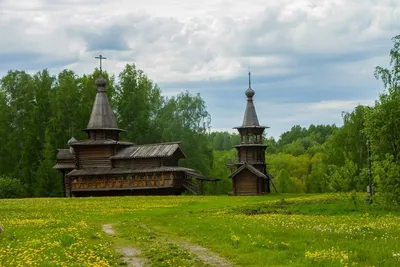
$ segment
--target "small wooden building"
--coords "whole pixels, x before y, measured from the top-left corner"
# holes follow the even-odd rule
[[[232,178],[232,184],[233,188],[232,193],[234,195],[259,195],[271,192],[270,191],[270,176],[267,171],[265,157],[265,151],[267,146],[263,142],[263,133],[267,126],[260,126],[253,101],[254,91],[251,87],[250,78],[250,72],[249,75],[249,87],[246,91],[247,103],[242,126],[236,127],[233,129],[237,129],[241,137],[241,141],[240,144],[235,146],[238,153],[238,158],[232,163],[227,166],[233,171],[229,177]]]
[[[106,80],[101,77],[96,80],[97,92],[90,119],[87,127],[84,131],[88,134],[88,139],[78,141],[72,138],[68,141],[69,149],[58,149],[56,164],[54,168],[62,172],[65,196],[103,196],[126,195],[158,195],[179,194],[187,190],[195,194],[203,194],[203,182],[213,182],[213,187],[215,192],[217,179],[208,178],[198,174],[195,170],[178,166],[179,159],[186,157],[178,142],[139,145],[129,142],[119,140],[119,135],[123,130],[118,128],[115,116],[110,105],[106,92]]]

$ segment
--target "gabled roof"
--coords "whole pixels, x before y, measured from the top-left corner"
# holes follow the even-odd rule
[[[162,143],[152,144],[138,145],[132,146],[125,148],[120,151],[115,155],[110,158],[113,159],[124,159],[145,158],[168,157],[172,156],[176,151],[180,152],[185,159],[187,157],[179,146],[180,142],[172,142],[170,143]]]
[[[249,170],[251,172],[257,176],[258,177],[268,179],[269,177],[251,165],[245,163],[229,176],[229,178],[233,178],[245,169]]]
[[[103,77],[99,77],[96,81],[97,88],[97,92],[90,119],[86,129],[83,131],[98,130],[124,131],[119,129],[117,123],[116,118],[113,112],[106,93],[106,81]]]

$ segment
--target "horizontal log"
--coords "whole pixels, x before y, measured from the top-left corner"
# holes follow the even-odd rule
[[[178,187],[170,185],[168,186],[151,186],[133,187],[124,187],[116,188],[112,187],[106,188],[73,188],[70,190],[74,192],[79,191],[105,191],[124,190],[138,190],[149,189],[153,189],[172,188],[178,188]]]

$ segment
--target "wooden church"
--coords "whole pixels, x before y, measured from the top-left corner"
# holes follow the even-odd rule
[[[56,164],[54,168],[60,170],[63,176],[64,193],[66,197],[75,196],[104,196],[127,195],[163,195],[180,194],[186,190],[196,194],[203,194],[203,182],[213,182],[213,188],[215,193],[217,179],[208,178],[198,174],[195,170],[178,166],[179,159],[187,157],[177,142],[137,145],[131,142],[120,141],[119,134],[125,130],[119,129],[106,93],[106,81],[102,76],[96,80],[97,92],[90,119],[85,131],[88,136],[86,140],[76,140],[72,138],[68,141],[69,149],[58,149]]]
[[[270,127],[260,125],[258,119],[253,100],[255,93],[251,86],[251,74],[249,71],[249,87],[246,91],[247,103],[243,120],[242,125],[234,128],[237,129],[241,137],[241,141],[240,144],[235,146],[237,150],[238,156],[236,162],[228,165],[232,172],[229,178],[232,178],[232,195],[260,195],[270,192],[270,185],[273,184],[271,179],[272,177],[267,171],[265,157],[265,153],[267,146],[263,142],[263,134],[265,129]]]

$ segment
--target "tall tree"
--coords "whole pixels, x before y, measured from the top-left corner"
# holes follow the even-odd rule
[[[188,158],[182,161],[182,165],[194,168],[201,171],[204,174],[208,174],[211,168],[213,155],[212,152],[212,148],[206,133],[210,126],[210,116],[207,111],[205,103],[198,93],[195,97],[187,91],[169,99],[168,99],[160,114],[158,121],[162,131],[162,140],[167,141],[182,140],[182,146],[186,153]]]
[[[33,187],[34,181],[33,171],[37,168],[37,161],[35,148],[32,144],[35,140],[36,127],[34,119],[35,109],[36,111],[35,104],[33,80],[31,76],[25,72],[21,71],[9,71],[7,75],[1,79],[1,85],[2,89],[5,94],[9,107],[8,111],[12,119],[10,120],[12,127],[11,131],[9,133],[9,143],[6,145],[14,152],[9,155],[13,160],[13,164],[14,168],[12,176],[17,177],[24,183],[29,186],[29,190],[31,193]]]
[[[394,47],[390,50],[390,65],[392,69],[388,69],[378,66],[375,70],[375,77],[382,80],[385,90],[379,97],[379,100],[376,101],[374,109],[367,113],[366,122],[366,132],[371,142],[371,147],[374,154],[379,154],[384,156],[384,154],[388,153],[393,156],[394,160],[400,161],[400,104],[400,34],[392,39],[394,43]]]
[[[384,88],[384,92],[380,94],[379,98],[375,103],[375,107],[367,112],[366,116],[365,131],[371,143],[371,149],[374,160],[373,168],[378,189],[382,192],[385,197],[386,202],[392,204],[400,204],[400,177],[398,165],[400,164],[400,94],[400,34],[392,38],[394,45],[390,52],[390,63],[391,69],[380,67],[376,67],[375,72],[375,77],[383,82]]]
[[[118,104],[116,108],[119,125],[119,127],[127,130],[126,138],[137,143],[153,143],[160,139],[159,128],[155,122],[163,103],[163,99],[161,96],[161,92],[157,85],[154,85],[152,81],[146,76],[142,70],[138,70],[134,64],[130,65],[126,65],[124,69],[119,75],[119,82],[115,89],[116,91],[115,100]]]

